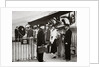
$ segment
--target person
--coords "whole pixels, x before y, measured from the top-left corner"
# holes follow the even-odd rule
[[[54,58],[58,57],[56,56],[57,52],[57,36],[58,32],[57,34],[57,28],[56,30],[54,26],[53,26],[51,31],[51,35],[50,39],[51,43],[51,53],[53,53],[53,58]]]
[[[58,39],[57,43],[58,47],[57,51],[58,55],[58,57],[62,58],[64,55],[63,42],[62,36],[63,36],[60,29],[59,31],[58,29],[59,34],[58,37],[57,41]]]
[[[18,26],[16,26],[15,31],[15,41],[18,41],[19,36],[18,31]]]
[[[49,25],[48,25],[46,30],[46,34],[45,35],[47,36],[45,36],[47,44],[48,44],[47,47],[47,53],[50,53],[50,32]]]
[[[70,51],[71,41],[72,32],[69,28],[69,24],[66,24],[65,28],[66,30],[64,39],[65,51],[65,57],[66,61],[72,60],[71,59],[71,55]]]
[[[63,37],[65,25],[61,25],[57,26],[57,28],[59,30],[57,30],[59,34],[58,35],[58,40],[57,38],[58,42],[57,40],[58,47],[57,52],[58,57],[63,58],[64,58],[64,53],[65,53],[63,40],[64,35]]]
[[[45,36],[44,31],[44,27],[41,23],[40,28],[37,35],[37,58],[39,62],[44,62],[43,57],[44,52],[39,52],[39,50],[44,44],[45,46]]]
[[[34,26],[33,31],[33,37],[34,45],[33,45],[34,47],[33,52],[34,50],[33,54],[34,52],[34,59],[37,59],[37,36],[38,30],[36,26]]]
[[[31,52],[35,52],[31,49],[34,48],[33,45],[33,31],[31,26],[30,26],[28,31],[27,32],[27,37],[29,41],[28,50],[29,48],[29,59],[33,59],[33,53]]]
[[[19,26],[18,29],[19,36],[19,40],[20,42],[25,34],[25,28],[23,26]]]
[[[27,37],[33,37],[33,31],[31,26],[30,25],[28,32],[27,33]]]

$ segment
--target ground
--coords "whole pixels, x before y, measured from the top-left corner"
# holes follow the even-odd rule
[[[37,59],[30,59],[31,55],[30,54],[30,49],[32,48],[32,53],[34,53],[33,51],[35,51],[35,56],[36,54],[36,52],[30,45],[21,45],[21,43],[19,42],[14,43],[13,41],[12,45],[13,43],[12,48],[12,61],[15,62],[38,62]],[[67,61],[63,58],[58,58],[58,57],[54,59],[53,60],[53,55],[50,53],[44,53],[44,58],[45,62],[65,62]],[[73,55],[71,55],[71,60],[69,61],[66,62],[76,62],[77,60],[77,56]]]
[[[69,61],[67,61],[63,58],[58,58],[58,57],[54,59],[51,57],[53,57],[52,54],[48,53],[44,53],[44,61],[47,62],[77,62],[77,60],[76,56],[71,56],[71,60]],[[32,59],[34,60],[26,60],[16,61],[19,62],[38,62],[38,60],[36,59]]]

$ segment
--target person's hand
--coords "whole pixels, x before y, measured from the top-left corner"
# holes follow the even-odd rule
[[[47,48],[47,45],[43,46],[46,48]]]
[[[31,40],[33,37],[30,37]]]
[[[53,37],[54,36],[51,36],[51,40]]]
[[[69,43],[66,42],[65,44],[67,45]]]

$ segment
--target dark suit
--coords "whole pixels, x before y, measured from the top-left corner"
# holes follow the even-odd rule
[[[70,48],[71,42],[72,31],[69,29],[68,29],[65,34],[64,42],[65,48],[65,58],[66,60],[70,60],[71,58]],[[66,45],[66,43],[67,43],[67,44]]]
[[[39,62],[43,62],[43,53],[39,53],[38,51],[38,47],[43,45],[44,43],[45,45],[45,35],[42,29],[41,28],[38,32],[37,37],[37,58]]]

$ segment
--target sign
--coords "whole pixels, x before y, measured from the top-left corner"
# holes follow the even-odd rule
[[[21,44],[29,44],[29,40],[27,39],[22,39]]]

